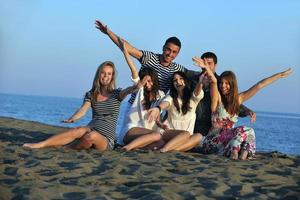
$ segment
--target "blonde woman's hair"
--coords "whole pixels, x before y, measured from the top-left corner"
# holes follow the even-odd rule
[[[105,66],[110,66],[113,70],[112,80],[111,81],[107,88],[108,92],[112,92],[116,87],[116,74],[117,74],[115,66],[113,62],[109,61],[106,61],[101,64],[100,65],[97,70],[95,74],[91,91],[92,93],[92,101],[93,103],[96,99],[97,95],[101,93],[102,86],[99,80],[100,75],[102,71]]]

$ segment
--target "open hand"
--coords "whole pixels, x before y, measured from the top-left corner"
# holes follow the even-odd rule
[[[149,122],[150,124],[152,121],[156,121],[158,119],[160,112],[160,110],[156,107],[149,109],[147,114],[146,118]]]
[[[106,25],[100,21],[98,20],[96,20],[95,23],[96,26],[94,26],[102,32],[102,33],[107,34],[108,32],[108,30],[107,25]]]
[[[210,67],[208,65],[206,59],[203,59],[199,57],[193,57],[192,59],[194,63],[194,65],[198,66],[202,68],[202,70],[205,70]]]
[[[158,127],[164,130],[168,130],[169,129],[168,125],[163,123],[158,120],[157,119],[156,123]]]
[[[292,69],[290,68],[280,73],[280,78],[284,78],[288,76],[292,73]]]
[[[251,112],[249,113],[250,117],[251,123],[255,123],[256,121],[256,113],[255,112]]]

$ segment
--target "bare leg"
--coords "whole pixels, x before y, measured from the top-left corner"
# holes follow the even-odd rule
[[[157,150],[161,148],[165,145],[165,141],[161,139],[162,140],[160,140],[156,142],[154,142],[142,148],[142,149],[151,150]]]
[[[83,139],[87,141],[90,144],[94,145],[96,149],[102,151],[107,150],[109,143],[108,145],[108,141],[106,137],[102,135],[95,131],[93,131],[85,135]]]
[[[230,155],[230,159],[237,160],[238,158],[238,151],[236,150],[232,150]]]
[[[125,135],[123,140],[125,144],[128,144],[134,140],[139,137],[153,132],[152,130],[144,128],[136,127],[129,129],[128,131]]]
[[[146,146],[154,142],[156,142],[160,140],[161,139],[161,135],[160,134],[156,132],[152,132],[152,133],[147,134],[139,137],[134,140],[128,144],[123,147],[124,150],[129,151],[137,148],[141,148]]]
[[[190,137],[190,133],[186,131],[176,130],[169,130],[165,132],[163,136],[163,141],[164,139],[167,143],[159,150],[162,152],[166,152],[174,150],[184,144],[188,141]]]
[[[246,150],[241,150],[239,157],[240,160],[246,160],[248,155],[248,151]]]
[[[199,144],[203,136],[199,133],[194,133],[196,134],[191,135],[188,141],[185,143],[176,148],[175,150],[180,151],[187,151],[191,149]]]
[[[89,127],[77,127],[53,136],[43,141],[36,143],[26,143],[22,146],[24,147],[35,148],[41,148],[53,146],[59,146],[67,144],[73,141],[78,138],[82,137],[85,134],[91,131]]]
[[[79,143],[74,146],[73,149],[78,150],[87,149],[91,148],[93,144],[89,141],[83,136],[80,140]]]

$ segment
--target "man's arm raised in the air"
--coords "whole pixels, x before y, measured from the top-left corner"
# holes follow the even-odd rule
[[[108,26],[98,20],[95,21],[96,28],[100,30],[103,33],[109,36],[109,37],[122,51],[122,44],[120,43],[120,39],[118,35],[117,35],[107,27]],[[134,47],[126,41],[124,40],[126,42],[127,50],[128,48],[128,53],[132,56],[137,59],[140,59],[142,57],[143,53],[138,49]]]

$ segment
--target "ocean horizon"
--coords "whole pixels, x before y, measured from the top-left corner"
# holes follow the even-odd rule
[[[83,101],[83,98],[62,97],[44,96],[32,95],[14,94],[0,93],[0,116],[32,121],[43,123],[56,126],[70,127],[83,126],[89,123],[92,117],[91,110],[80,120],[71,124],[62,123],[61,121],[70,117],[81,105]],[[268,111],[255,111],[257,115],[257,119],[256,123],[250,123],[249,117],[243,118],[239,118],[237,125],[245,125],[254,128],[256,134],[257,150],[259,152],[264,152],[277,151],[293,155],[300,155],[300,137],[298,137],[300,130],[300,114],[294,113],[266,112]],[[124,112],[123,110],[127,103],[127,97],[121,105],[119,120],[121,120]],[[117,132],[119,131],[119,127],[117,127]]]

